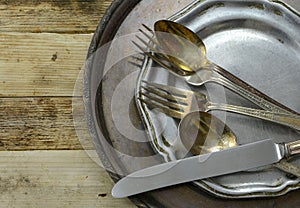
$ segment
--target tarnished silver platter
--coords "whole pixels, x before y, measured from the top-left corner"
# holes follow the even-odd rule
[[[221,66],[252,85],[271,97],[294,110],[300,113],[300,15],[296,10],[279,1],[256,0],[246,1],[223,0],[223,1],[209,0],[205,1],[196,1],[181,11],[169,18],[188,27],[199,35],[206,46],[208,59]],[[291,175],[272,166],[267,168],[213,178],[195,182],[197,186],[217,196],[231,198],[241,198],[275,196],[282,195],[300,187],[300,179]],[[151,109],[136,99],[138,107],[143,118],[154,147],[166,161],[175,160],[185,156],[178,138],[177,133],[178,120],[173,119],[165,115],[156,109]],[[239,144],[249,143],[263,139],[270,138],[277,142],[290,142],[300,138],[299,132],[292,129],[264,121],[235,114],[220,112],[211,112],[222,120],[235,132]],[[177,77],[171,74],[146,58],[137,85],[137,95],[140,88],[141,80],[145,80],[162,84],[176,86],[182,88],[202,91],[207,94],[211,101],[246,106],[256,108],[258,107],[220,86],[213,84],[207,84],[201,87],[193,88]],[[300,159],[296,158],[289,162],[293,165],[300,165]]]

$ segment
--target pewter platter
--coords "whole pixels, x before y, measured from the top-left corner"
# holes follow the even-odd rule
[[[169,18],[186,26],[198,34],[206,46],[208,59],[219,65],[252,85],[261,91],[295,111],[300,112],[300,15],[296,10],[278,1],[274,2],[264,0],[256,1],[217,1],[196,1],[181,11]],[[262,169],[213,178],[195,182],[195,185],[217,196],[231,198],[241,198],[275,196],[282,195],[300,187],[300,179],[291,175],[272,166]],[[186,156],[186,151],[184,151],[177,135],[177,128],[179,121],[171,118],[156,109],[151,109],[136,100],[140,112],[145,123],[154,148],[161,154],[165,161],[175,160]],[[225,122],[235,132],[239,145],[268,138],[272,138],[276,142],[288,142],[300,139],[298,131],[268,122],[231,113],[211,112]],[[222,87],[215,84],[206,84],[200,87],[192,87],[146,58],[139,76],[136,94],[140,90],[141,80],[145,80],[186,89],[198,90],[207,94],[211,102],[219,102],[258,108],[254,105]],[[296,158],[290,161],[291,165],[300,165],[300,159]]]

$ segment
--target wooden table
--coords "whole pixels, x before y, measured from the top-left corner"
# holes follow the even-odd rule
[[[87,131],[84,119],[75,122],[79,128],[74,127],[74,112],[79,118],[84,115],[81,100],[82,92],[79,88],[74,91],[75,82],[81,80],[82,67],[85,61],[87,50],[96,27],[105,11],[110,4],[112,0],[12,0],[14,1],[0,0],[0,97],[0,207],[94,207],[136,207],[127,199],[115,199],[111,197],[112,181],[106,172],[100,165]]]

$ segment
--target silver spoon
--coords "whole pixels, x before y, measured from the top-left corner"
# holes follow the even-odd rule
[[[201,85],[207,81],[211,81],[219,83],[241,95],[264,109],[277,112],[299,114],[271,98],[232,74],[219,66],[209,61],[206,57],[206,49],[204,44],[200,38],[193,32],[186,27],[178,23],[167,20],[158,20],[154,26],[155,32],[159,45],[163,50],[169,60],[168,61],[174,65],[181,73],[177,74],[184,77],[188,83],[195,85]]]
[[[232,130],[224,123],[216,117],[206,112],[200,111],[196,111],[187,114],[181,121],[178,128],[179,136],[185,148],[195,155],[204,154],[218,151],[238,146],[236,136]]]
[[[204,154],[218,151],[238,146],[236,135],[234,133],[226,124],[216,117],[206,112],[199,111],[195,111],[186,115],[181,121],[178,128],[179,136],[183,145],[184,145],[186,149],[194,155]],[[300,167],[291,164],[285,161],[283,161],[272,165],[278,168],[285,172],[290,173],[300,178]]]

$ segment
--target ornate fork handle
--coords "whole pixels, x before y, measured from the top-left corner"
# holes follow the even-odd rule
[[[223,85],[242,96],[250,101],[266,110],[277,112],[286,113],[298,114],[299,116],[299,113],[294,111],[290,109],[278,102],[261,92],[256,89],[242,80],[233,75],[222,68],[214,64],[212,69],[220,74],[219,76],[215,74],[210,78],[213,80]]]
[[[300,116],[298,115],[286,113],[274,112],[256,109],[249,108],[240,106],[237,106],[225,104],[212,103],[208,103],[207,105],[207,109],[210,110],[219,110],[232,112],[241,114],[270,121],[287,126],[288,126],[295,129],[300,130]]]

